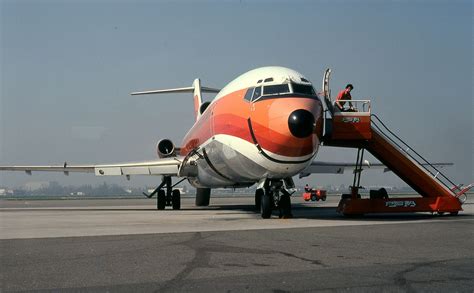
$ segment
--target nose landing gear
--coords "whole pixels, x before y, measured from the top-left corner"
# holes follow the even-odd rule
[[[267,179],[264,184],[262,188],[257,189],[255,196],[255,201],[256,209],[260,211],[262,218],[267,219],[271,217],[273,210],[279,210],[279,218],[292,218],[291,205],[291,194],[285,189],[283,180],[277,180]],[[294,185],[291,179],[285,179],[285,185],[295,186]]]

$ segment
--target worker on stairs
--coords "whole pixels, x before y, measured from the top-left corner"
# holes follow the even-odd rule
[[[344,108],[345,102],[347,100],[352,100],[351,92],[354,88],[352,84],[347,84],[345,88],[346,89],[341,90],[338,95],[335,102],[337,109],[341,111],[342,112],[356,112],[356,110],[353,106],[351,102],[348,102],[349,106],[349,108]]]

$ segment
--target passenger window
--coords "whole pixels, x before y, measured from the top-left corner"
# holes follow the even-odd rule
[[[253,98],[252,97],[253,102],[255,100],[261,96],[261,87],[256,87],[254,91]]]
[[[251,101],[252,96],[254,88],[252,87],[248,89],[244,97],[245,100],[250,101]]]

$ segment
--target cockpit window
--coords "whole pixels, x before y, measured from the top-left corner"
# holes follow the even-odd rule
[[[268,85],[258,86],[254,88],[249,88],[245,96],[245,99],[248,100],[251,95],[251,102],[255,102],[263,100],[270,99],[290,97],[299,97],[297,96],[305,97],[309,96],[313,98],[318,98],[311,84],[304,84],[291,82],[291,83],[276,84]],[[253,90],[253,94],[249,93]]]
[[[312,95],[312,96],[316,95],[314,90],[312,86],[310,85],[306,85],[294,83],[292,83],[293,92],[299,94],[308,95]]]
[[[289,93],[289,88],[288,84],[280,84],[278,85],[274,85],[264,86],[263,89],[263,95],[275,95]]]
[[[254,101],[261,96],[261,86],[257,87],[256,87],[254,91],[252,100]]]
[[[254,88],[252,87],[248,89],[244,97],[245,100],[250,101],[251,101],[252,96]]]

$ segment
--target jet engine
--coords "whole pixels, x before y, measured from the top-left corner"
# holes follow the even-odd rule
[[[157,145],[157,153],[160,158],[163,158],[175,156],[176,152],[176,149],[172,141],[168,139],[163,139],[159,141]]]

